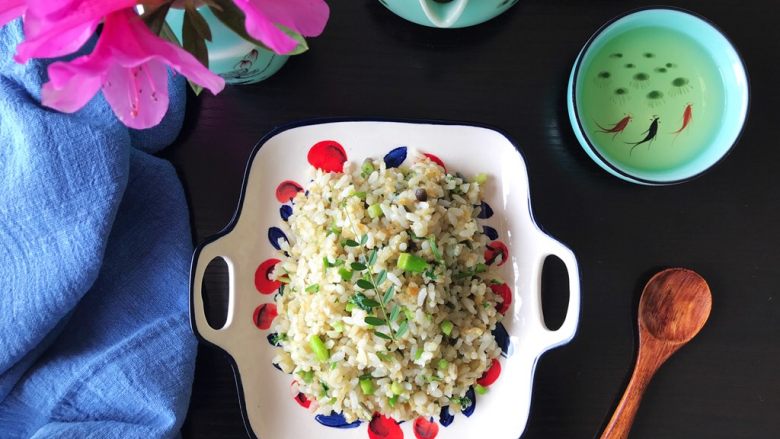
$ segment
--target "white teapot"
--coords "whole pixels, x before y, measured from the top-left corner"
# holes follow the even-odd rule
[[[418,24],[440,28],[454,28],[472,26],[486,21],[504,12],[519,1],[517,0],[378,0],[386,7],[401,17]]]

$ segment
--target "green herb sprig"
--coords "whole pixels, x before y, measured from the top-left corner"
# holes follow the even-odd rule
[[[381,293],[380,287],[387,279],[387,272],[383,269],[375,277],[373,273],[379,251],[375,248],[369,252],[368,257],[363,256],[363,263],[358,262],[350,264],[353,271],[366,273],[366,275],[356,281],[356,286],[366,291],[374,291],[377,297],[381,296],[379,301],[366,297],[364,293],[356,293],[349,302],[370,313],[377,307],[381,310],[382,317],[368,316],[364,319],[366,324],[375,327],[374,334],[379,337],[387,340],[396,341],[408,331],[409,324],[407,318],[400,322],[394,331],[392,324],[400,317],[401,307],[395,302],[389,312],[387,308],[395,293],[395,285],[391,286]],[[360,237],[360,241],[348,240],[343,244],[349,247],[365,247],[369,236],[365,234]],[[345,208],[344,213],[354,236],[358,236],[357,230]],[[376,328],[387,326],[389,332],[383,332]]]

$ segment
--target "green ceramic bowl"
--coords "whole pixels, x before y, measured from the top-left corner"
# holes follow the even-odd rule
[[[706,20],[689,12],[671,8],[653,8],[632,12],[612,20],[594,34],[579,54],[570,77],[568,89],[568,112],[576,137],[590,157],[609,173],[631,182],[650,185],[672,184],[686,181],[704,172],[727,154],[741,133],[747,114],[749,94],[747,77],[743,63],[734,47],[723,33]]]
[[[476,25],[489,20],[501,14],[518,2],[518,0],[379,0],[382,4],[396,14],[405,19],[421,25],[439,28],[458,28]]]

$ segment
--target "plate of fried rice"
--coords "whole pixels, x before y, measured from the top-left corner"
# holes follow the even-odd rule
[[[247,431],[255,438],[325,438],[417,439],[490,437],[514,439],[522,434],[528,417],[535,364],[544,351],[571,341],[577,329],[580,299],[577,261],[569,249],[543,232],[532,219],[525,163],[517,148],[504,134],[489,128],[463,124],[374,121],[340,121],[294,125],[274,132],[259,143],[250,159],[237,212],[229,227],[197,248],[192,262],[191,317],[193,332],[203,341],[223,349],[232,360]],[[545,327],[541,304],[541,274],[546,257],[553,255],[563,260],[569,275],[569,298],[564,322],[556,331]],[[230,269],[227,321],[222,328],[211,328],[205,316],[202,282],[207,264],[221,257]]]

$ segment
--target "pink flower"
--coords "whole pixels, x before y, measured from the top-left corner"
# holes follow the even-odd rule
[[[0,0],[0,27],[3,26],[14,19],[20,17],[25,11],[27,7],[26,0]]]
[[[49,81],[42,86],[42,104],[64,112],[74,112],[81,108],[102,88],[104,96],[119,119],[127,126],[138,129],[148,128],[159,123],[167,110],[168,104],[167,76],[166,65],[215,94],[224,89],[224,80],[210,71],[183,49],[154,35],[131,7],[110,13],[106,16],[103,29],[96,46],[91,54],[79,57],[69,62],[55,62],[48,67]],[[119,2],[121,0],[102,0],[94,3]]]
[[[66,55],[77,51],[93,34],[98,25],[107,14],[121,9],[133,7],[137,0],[27,0],[27,9],[24,19],[25,40],[17,46],[17,53],[14,59],[20,63],[24,63],[31,58],[51,58]]]
[[[290,52],[297,46],[297,42],[278,28],[275,24],[280,24],[305,36],[317,36],[322,32],[329,17],[329,6],[322,0],[234,0],[235,5],[242,10],[246,16],[245,26],[248,33],[256,39],[261,41],[274,51],[281,54]]]

